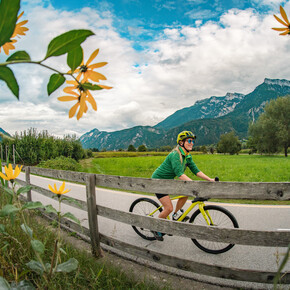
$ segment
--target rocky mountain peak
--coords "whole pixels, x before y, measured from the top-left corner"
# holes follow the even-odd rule
[[[281,79],[271,79],[265,78],[264,83],[270,85],[288,86],[290,86],[290,82],[289,80]]]

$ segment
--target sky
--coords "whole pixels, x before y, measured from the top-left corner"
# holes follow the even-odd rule
[[[100,83],[114,87],[110,90],[93,91],[93,95],[99,109],[95,111],[89,106],[88,112],[79,120],[67,116],[74,103],[57,101],[58,96],[66,95],[63,91],[64,85],[48,97],[46,87],[52,71],[35,64],[19,64],[10,66],[19,82],[20,96],[19,100],[11,93],[4,82],[0,80],[0,127],[12,135],[30,128],[35,128],[40,132],[45,129],[52,135],[60,137],[69,134],[79,136],[96,128],[101,131],[113,131],[125,129],[140,125],[154,126],[176,111],[193,105],[196,101],[214,96],[225,96],[227,92],[248,94],[266,79],[290,79],[290,70],[289,59],[290,41],[289,36],[282,36],[270,28],[282,26],[274,19],[273,14],[280,16],[279,6],[282,5],[290,18],[290,1],[262,0],[111,0],[104,1],[93,0],[21,0],[21,11],[25,11],[21,20],[27,19],[29,31],[17,41],[15,51],[24,50],[29,53],[32,60],[38,61],[44,58],[49,42],[58,35],[73,29],[89,29],[95,34],[82,43],[85,62],[94,50],[99,48],[99,53],[94,62],[108,62],[107,65],[96,70],[108,78]],[[48,58],[44,63],[65,72],[69,70],[66,61],[66,56]],[[1,49],[0,62],[4,62],[7,57]]]

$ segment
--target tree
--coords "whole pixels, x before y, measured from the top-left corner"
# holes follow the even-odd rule
[[[138,148],[138,152],[146,152],[147,150],[146,146],[144,145],[140,145]]]
[[[230,153],[231,155],[236,154],[241,150],[241,144],[238,138],[233,131],[232,132],[225,134],[221,135],[220,140],[217,145],[217,152],[220,153]]]
[[[136,149],[131,143],[128,147],[127,151],[132,152],[136,152]]]
[[[200,151],[205,154],[207,153],[207,147],[204,145],[203,144],[200,148]]]
[[[249,135],[251,136],[253,145],[256,147],[259,152],[272,153],[278,152],[282,147],[284,151],[285,157],[287,157],[287,151],[290,144],[290,95],[285,97],[277,98],[276,100],[272,100],[265,106],[264,113],[262,113],[256,123],[250,125],[249,130]]]

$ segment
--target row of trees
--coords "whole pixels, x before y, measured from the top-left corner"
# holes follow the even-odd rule
[[[81,144],[79,140],[74,136],[65,136],[63,139],[54,137],[49,135],[47,131],[45,131],[38,133],[36,129],[32,128],[28,130],[18,133],[17,132],[13,138],[2,138],[2,143],[1,141],[2,148],[6,148],[6,144],[8,147],[8,157],[11,162],[12,158],[12,148],[14,144],[17,154],[15,155],[16,163],[28,165],[35,165],[42,161],[53,159],[60,156],[69,157],[74,159],[77,161],[87,156],[87,152],[83,149]]]

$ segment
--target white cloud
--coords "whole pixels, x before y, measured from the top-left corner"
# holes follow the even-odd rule
[[[113,23],[113,15],[87,8],[77,12],[59,11],[50,6],[44,7],[36,0],[34,4],[29,3],[24,6],[25,14],[24,19],[29,19],[27,36],[22,38],[17,45],[17,50],[27,50],[35,61],[44,57],[48,43],[53,37],[68,30],[80,28],[91,29],[96,35],[87,39],[83,46],[86,61],[95,48],[101,48],[95,62],[107,61],[108,65],[98,70],[109,79],[102,83],[113,86],[112,90],[97,91],[93,93],[98,106],[98,112],[93,111],[90,107],[88,113],[80,120],[68,119],[68,112],[73,102],[58,102],[57,97],[64,94],[60,88],[48,98],[46,91],[46,86],[51,72],[36,65],[18,65],[12,66],[21,88],[20,102],[1,84],[0,97],[2,101],[0,113],[0,127],[11,133],[33,127],[61,136],[68,133],[80,135],[95,128],[102,130],[118,130],[138,125],[154,125],[177,110],[191,105],[197,100],[215,95],[220,96],[230,92],[248,93],[261,83],[265,77],[272,78],[289,78],[290,68],[286,61],[290,45],[289,38],[280,36],[270,28],[278,25],[272,15],[261,16],[251,9],[245,10],[232,9],[222,16],[219,23],[207,22],[195,27],[187,26],[166,28],[155,40],[148,44],[148,51],[134,51],[133,42],[121,37]],[[50,59],[44,63],[58,68],[63,71],[67,71],[66,58],[64,56]]]

